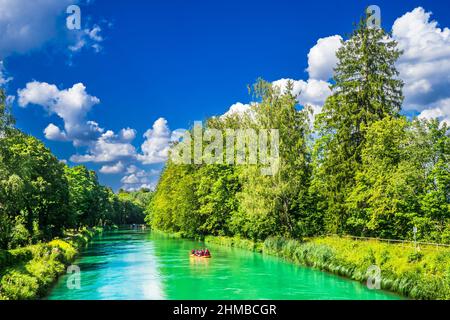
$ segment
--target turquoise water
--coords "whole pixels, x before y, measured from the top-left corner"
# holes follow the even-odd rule
[[[62,275],[47,299],[86,299],[90,300],[115,299],[400,299],[397,295],[377,290],[371,290],[359,283],[313,269],[297,266],[277,258],[239,249],[216,246],[210,246],[213,257],[209,259],[195,258],[189,257],[189,251],[193,248],[199,248],[205,246],[200,242],[171,238],[161,234],[134,230],[122,230],[104,233],[96,237],[82,253],[80,258],[73,263],[80,268],[81,285],[79,289],[69,289],[67,285],[69,275]]]

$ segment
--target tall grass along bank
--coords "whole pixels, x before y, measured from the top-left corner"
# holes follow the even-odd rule
[[[81,248],[85,246],[94,235],[102,231],[102,228],[95,228],[91,229],[84,229],[75,233],[67,232],[65,239],[55,239],[47,243],[41,243],[11,250],[0,250],[0,300],[16,300],[35,299],[45,296],[51,286],[60,274],[64,273],[66,268],[75,258]]]
[[[338,237],[322,237],[314,238],[303,241],[278,237],[272,237],[267,239],[262,243],[236,237],[218,237],[206,236],[205,242],[257,251],[280,257],[297,264],[315,268],[365,283],[370,275],[368,271],[371,266],[377,266],[381,272],[380,288],[390,291],[415,299],[450,299],[450,248],[430,248],[426,247],[418,248],[408,245],[385,243],[374,240],[361,241]]]
[[[247,239],[236,236],[235,237],[217,236],[206,236],[204,240],[206,244],[209,243],[216,244],[229,247],[234,247],[253,251],[262,252],[263,250],[263,242],[257,242]]]

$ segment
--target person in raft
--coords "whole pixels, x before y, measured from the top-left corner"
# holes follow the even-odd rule
[[[192,249],[191,251],[191,255],[193,255],[201,257],[205,256],[208,257],[211,255],[209,250],[207,248],[205,249],[200,250]]]

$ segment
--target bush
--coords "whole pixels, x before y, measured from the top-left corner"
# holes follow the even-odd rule
[[[4,250],[0,250],[0,271],[9,266],[11,262],[11,253],[8,251]]]
[[[66,264],[67,264],[74,259],[78,252],[76,248],[71,244],[65,241],[59,239],[55,239],[48,243],[48,246],[52,248],[52,254],[60,261]]]
[[[420,261],[423,257],[424,256],[423,253],[419,252],[411,252],[408,256],[408,261],[409,263],[416,262]]]
[[[10,258],[9,262],[9,266],[30,260],[33,256],[33,249],[36,245],[32,246],[27,246],[27,247],[10,250],[9,249]]]
[[[32,299],[36,297],[38,293],[39,287],[38,280],[31,275],[25,274],[21,272],[13,270],[6,274],[2,277],[0,282],[1,288],[0,296],[5,299],[14,300],[19,300]]]
[[[65,240],[55,239],[45,244],[38,244],[7,251],[0,251],[0,300],[7,300],[5,299],[18,300],[33,299],[44,296],[57,277],[64,272],[65,266],[75,259],[79,249],[87,243],[91,237],[103,229],[97,228],[94,230],[82,229],[79,234],[71,234]]]
[[[16,220],[13,228],[12,229],[10,245],[10,248],[14,248],[27,245],[29,242],[31,237],[30,234],[24,224],[24,220],[23,217],[16,217]]]

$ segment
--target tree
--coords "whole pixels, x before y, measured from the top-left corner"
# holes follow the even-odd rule
[[[198,178],[198,183],[196,191],[196,196],[199,203],[198,213],[201,217],[203,224],[199,227],[199,231],[204,234],[223,235],[230,235],[230,223],[231,219],[238,209],[238,202],[236,198],[236,194],[240,189],[239,177],[234,167],[229,165],[205,165],[200,168],[196,174]]]
[[[448,225],[450,220],[449,203],[450,169],[448,163],[450,141],[447,126],[436,120],[428,121],[415,120],[411,122],[404,118],[394,118],[388,117],[374,123],[367,129],[366,142],[362,151],[362,163],[356,174],[356,184],[347,200],[349,215],[347,222],[350,233],[388,238],[412,239],[412,227],[417,227],[419,237],[426,240],[439,241],[448,241]]]
[[[0,248],[12,248],[62,235],[66,229],[71,228],[102,226],[108,224],[135,223],[143,223],[144,211],[151,198],[151,193],[147,191],[137,192],[125,197],[115,195],[112,190],[99,184],[96,173],[83,166],[78,166],[71,168],[62,163],[37,139],[21,132],[14,127],[14,120],[5,104],[5,93],[0,89]]]
[[[416,217],[420,217],[420,209],[417,194],[423,192],[423,172],[420,162],[414,161],[411,156],[417,149],[411,142],[417,132],[411,131],[411,123],[404,118],[397,118],[387,117],[374,123],[366,131],[366,142],[361,152],[362,160],[355,177],[355,185],[347,200],[349,217],[347,221],[347,228],[353,234],[368,236],[374,236],[386,238],[404,238],[413,227],[412,223]]]
[[[69,194],[69,202],[70,214],[69,225],[74,228],[78,228],[82,226],[87,212],[92,201],[92,191],[93,187],[89,179],[89,174],[87,168],[83,166],[77,166],[73,167],[65,166],[65,176],[68,182]]]
[[[262,239],[270,235],[279,234],[289,236],[298,235],[303,229],[308,209],[307,205],[309,182],[311,172],[310,163],[310,154],[307,142],[310,130],[309,118],[310,110],[307,106],[299,111],[297,97],[292,94],[293,84],[288,82],[286,88],[274,87],[265,81],[260,80],[254,86],[254,94],[260,101],[253,109],[255,119],[242,124],[256,130],[265,129],[269,130],[274,129],[278,130],[279,140],[279,158],[273,175],[263,175],[260,170],[263,164],[243,166],[240,172],[242,187],[242,191],[237,194],[240,205],[239,214],[232,219],[236,230],[241,229],[239,232],[248,237]]]
[[[10,133],[13,128],[15,121],[11,113],[10,112],[9,107],[6,103],[6,99],[4,90],[0,88],[0,140],[4,137],[9,133]]]
[[[23,222],[33,240],[50,238],[61,233],[66,223],[67,215],[68,194],[67,183],[63,175],[64,165],[37,139],[19,132],[4,139],[1,161],[4,168],[9,174],[9,178],[2,180],[5,199],[7,214],[15,221]],[[15,218],[21,216],[20,221]]]
[[[414,222],[419,226],[419,230],[423,236],[427,236],[434,241],[440,241],[450,243],[450,133],[448,125],[445,122],[441,123],[437,119],[429,121],[421,122],[416,121],[416,127],[422,128],[420,139],[415,138],[415,141],[421,141],[427,147],[418,149],[423,159],[422,163],[425,173],[425,184],[424,191],[419,197],[420,205],[424,215],[424,219]],[[426,224],[420,223],[424,221],[429,223]]]
[[[147,215],[146,219],[153,227],[157,229],[175,232],[182,232],[188,236],[194,236],[198,234],[200,226],[203,224],[201,217],[198,213],[198,200],[196,196],[197,182],[193,165],[178,165],[173,163],[169,160],[166,164],[155,192],[152,203]]]
[[[317,142],[321,147],[316,149],[320,151],[315,161],[318,166],[315,170],[315,191],[320,191],[326,204],[324,210],[327,232],[344,232],[347,217],[345,205],[346,199],[354,184],[355,173],[361,162],[361,151],[364,146],[367,128],[373,123],[388,116],[397,117],[403,100],[402,91],[403,82],[399,79],[395,64],[401,53],[396,47],[396,42],[390,39],[382,29],[367,28],[362,21],[359,26],[337,52],[338,62],[333,76],[332,94],[326,101],[321,114],[317,116],[316,126],[320,136]]]
[[[117,196],[118,200],[120,201],[121,213],[118,219],[115,223],[120,225],[121,224],[133,224],[135,223],[140,224],[144,223],[145,215],[145,211],[149,204],[152,197],[152,192],[147,189],[142,189],[137,191],[130,191],[120,190]]]

